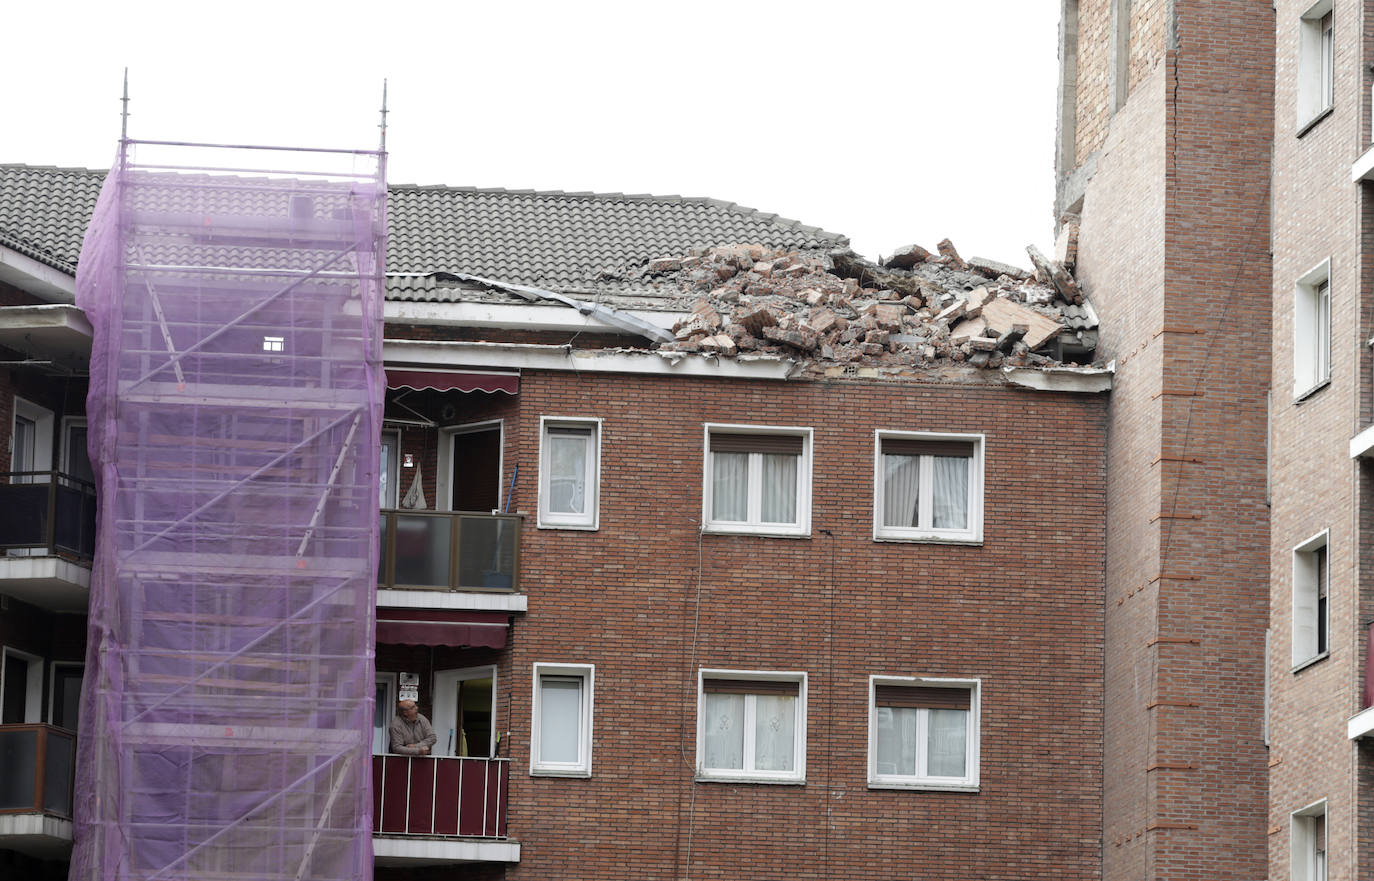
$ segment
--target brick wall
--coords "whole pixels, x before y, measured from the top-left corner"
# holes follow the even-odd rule
[[[1103,321],[1103,351],[1119,363],[1108,424],[1104,878],[1189,877],[1250,879],[1266,876],[1266,752],[1261,741],[1263,635],[1267,617],[1268,513],[1265,504],[1265,393],[1269,371],[1268,142],[1272,121],[1271,14],[1253,3],[1173,3],[1179,46],[1147,67],[1134,61],[1131,98],[1112,121],[1084,199],[1078,273]],[[1167,34],[1168,22],[1146,4],[1135,4],[1144,33]]]
[[[1114,82],[1117,75],[1114,70],[1112,6],[1129,7],[1130,24],[1129,59],[1124,66],[1131,92],[1158,69],[1164,57],[1172,2],[1168,0],[1078,0],[1078,43],[1075,118],[1075,167],[1105,144],[1112,123]],[[1064,173],[1073,169],[1060,169]]]
[[[861,877],[1098,878],[1102,773],[1102,589],[1104,397],[1020,392],[994,387],[841,383],[772,383],[525,372],[518,422],[507,426],[507,442],[537,450],[539,414],[603,418],[600,529],[594,532],[537,529],[527,520],[521,574],[531,610],[512,632],[511,834],[523,847],[511,877]],[[871,791],[866,786],[867,682],[870,674],[980,677],[983,689],[980,793]],[[873,432],[877,429],[983,432],[987,435],[985,543],[980,547],[872,542]],[[694,783],[697,668],[808,671],[807,779],[804,786]],[[805,540],[700,534],[705,421],[808,426],[815,430],[813,535]],[[530,669],[535,662],[596,664],[592,778],[529,777]],[[532,505],[537,468],[522,464],[522,504]]]

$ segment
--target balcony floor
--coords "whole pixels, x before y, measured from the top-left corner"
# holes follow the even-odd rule
[[[433,836],[397,836],[373,835],[374,865],[388,867],[434,865],[480,862],[495,862],[518,863],[520,858],[520,844],[514,841],[473,838],[460,838]]]
[[[0,593],[52,611],[67,612],[86,612],[89,598],[90,568],[56,556],[0,556]]]
[[[12,814],[0,814],[0,848],[19,852],[38,859],[49,860],[63,860],[69,858],[73,840],[73,825],[71,821],[40,813],[16,813]]]

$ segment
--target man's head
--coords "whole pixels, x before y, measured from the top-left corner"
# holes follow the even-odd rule
[[[418,715],[418,711],[416,703],[411,700],[403,700],[398,702],[398,714],[407,721],[414,721]]]

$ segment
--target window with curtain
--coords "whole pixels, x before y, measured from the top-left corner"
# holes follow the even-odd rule
[[[597,527],[597,509],[599,458],[599,423],[595,420],[554,420],[542,419],[539,492],[539,526],[590,529]]]
[[[976,683],[943,685],[934,685],[908,680],[899,682],[875,680],[870,717],[870,757],[869,782],[871,787],[968,789],[977,787],[977,758]]]
[[[875,539],[981,541],[981,439],[879,433],[875,482]]]
[[[538,775],[590,776],[591,758],[592,667],[588,665],[561,665],[535,664],[530,774]]]
[[[736,678],[720,674],[725,671],[704,671],[702,675],[698,729],[698,776],[704,779],[750,779],[780,782],[801,782],[804,777],[804,695],[802,674],[790,674],[784,679]]]
[[[809,435],[802,433],[765,433],[734,431],[722,427],[709,429],[704,523],[709,531],[804,535],[809,525]]]

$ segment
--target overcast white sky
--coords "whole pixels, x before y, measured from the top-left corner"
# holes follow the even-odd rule
[[[375,146],[382,78],[390,80],[389,180],[410,183],[713,196],[847,234],[858,252],[873,257],[914,241],[929,248],[948,235],[965,256],[979,255],[1027,266],[1026,243],[1050,249],[1058,3],[1048,0],[714,2],[389,2],[77,2],[11,3],[5,13],[7,88],[0,131],[0,161],[104,168],[117,149],[121,70],[130,68],[131,138],[353,148]]]

